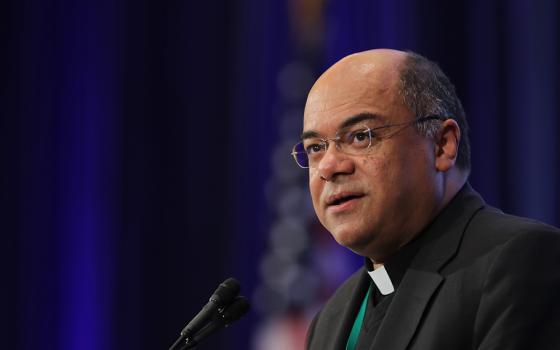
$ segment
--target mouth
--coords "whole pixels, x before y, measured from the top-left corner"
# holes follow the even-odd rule
[[[340,193],[329,197],[327,201],[327,207],[332,207],[341,206],[353,200],[361,198],[365,195],[364,194],[354,193]]]

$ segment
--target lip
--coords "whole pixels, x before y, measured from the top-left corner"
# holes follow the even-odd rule
[[[363,198],[365,194],[357,192],[342,192],[334,194],[328,197],[326,201],[326,209],[332,212],[341,212],[349,209],[356,204],[359,200]],[[348,197],[352,197],[350,199],[339,202],[340,200]]]
[[[351,199],[350,199],[339,204],[332,204],[327,206],[327,209],[331,214],[340,213],[351,210],[362,198],[363,197],[356,197]]]

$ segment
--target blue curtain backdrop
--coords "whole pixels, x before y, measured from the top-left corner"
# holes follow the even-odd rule
[[[285,106],[277,94],[289,62],[304,62],[315,77],[328,66],[351,52],[377,47],[412,49],[438,62],[454,82],[466,108],[471,128],[473,163],[471,182],[490,203],[512,213],[560,225],[560,121],[560,7],[555,0],[394,1],[336,0],[169,2],[132,1],[6,0],[0,6],[0,127],[2,239],[3,295],[7,336],[1,347],[23,349],[159,349],[169,347],[187,320],[194,316],[220,281],[234,275],[243,283],[243,293],[251,297],[260,281],[258,266],[267,249],[269,227],[276,214],[266,205],[273,172],[272,149],[281,143],[283,131],[298,127],[296,121],[286,127],[286,110],[296,111],[301,101]],[[263,317],[254,312],[200,348],[248,349]]]

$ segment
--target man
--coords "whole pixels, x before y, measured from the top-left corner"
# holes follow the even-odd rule
[[[464,111],[451,83],[436,65],[419,55],[391,50],[373,50],[348,56],[337,63],[321,76],[310,91],[305,109],[302,142],[294,146],[293,155],[300,166],[308,168],[310,191],[316,215],[338,243],[365,257],[365,266],[348,279],[336,292],[316,317],[309,329],[307,348],[312,350],[345,349],[560,349],[560,235],[557,229],[531,220],[509,216],[487,205],[467,182],[470,169],[470,155]]]

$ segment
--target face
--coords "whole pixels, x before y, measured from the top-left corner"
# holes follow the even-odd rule
[[[436,209],[434,150],[433,142],[419,135],[413,126],[389,128],[384,138],[376,141],[366,155],[348,155],[340,152],[332,143],[317,165],[309,169],[309,185],[314,207],[320,221],[331,233],[338,243],[349,248],[359,254],[382,262],[421,231],[431,219]],[[355,116],[366,114],[371,117],[356,123],[356,127],[373,127],[390,124],[402,124],[413,120],[413,114],[402,102],[397,92],[398,76],[398,64],[402,58],[382,55],[362,57],[354,55],[339,62],[325,73],[316,83],[309,94],[304,115],[304,134],[315,133],[324,138],[332,137]]]

